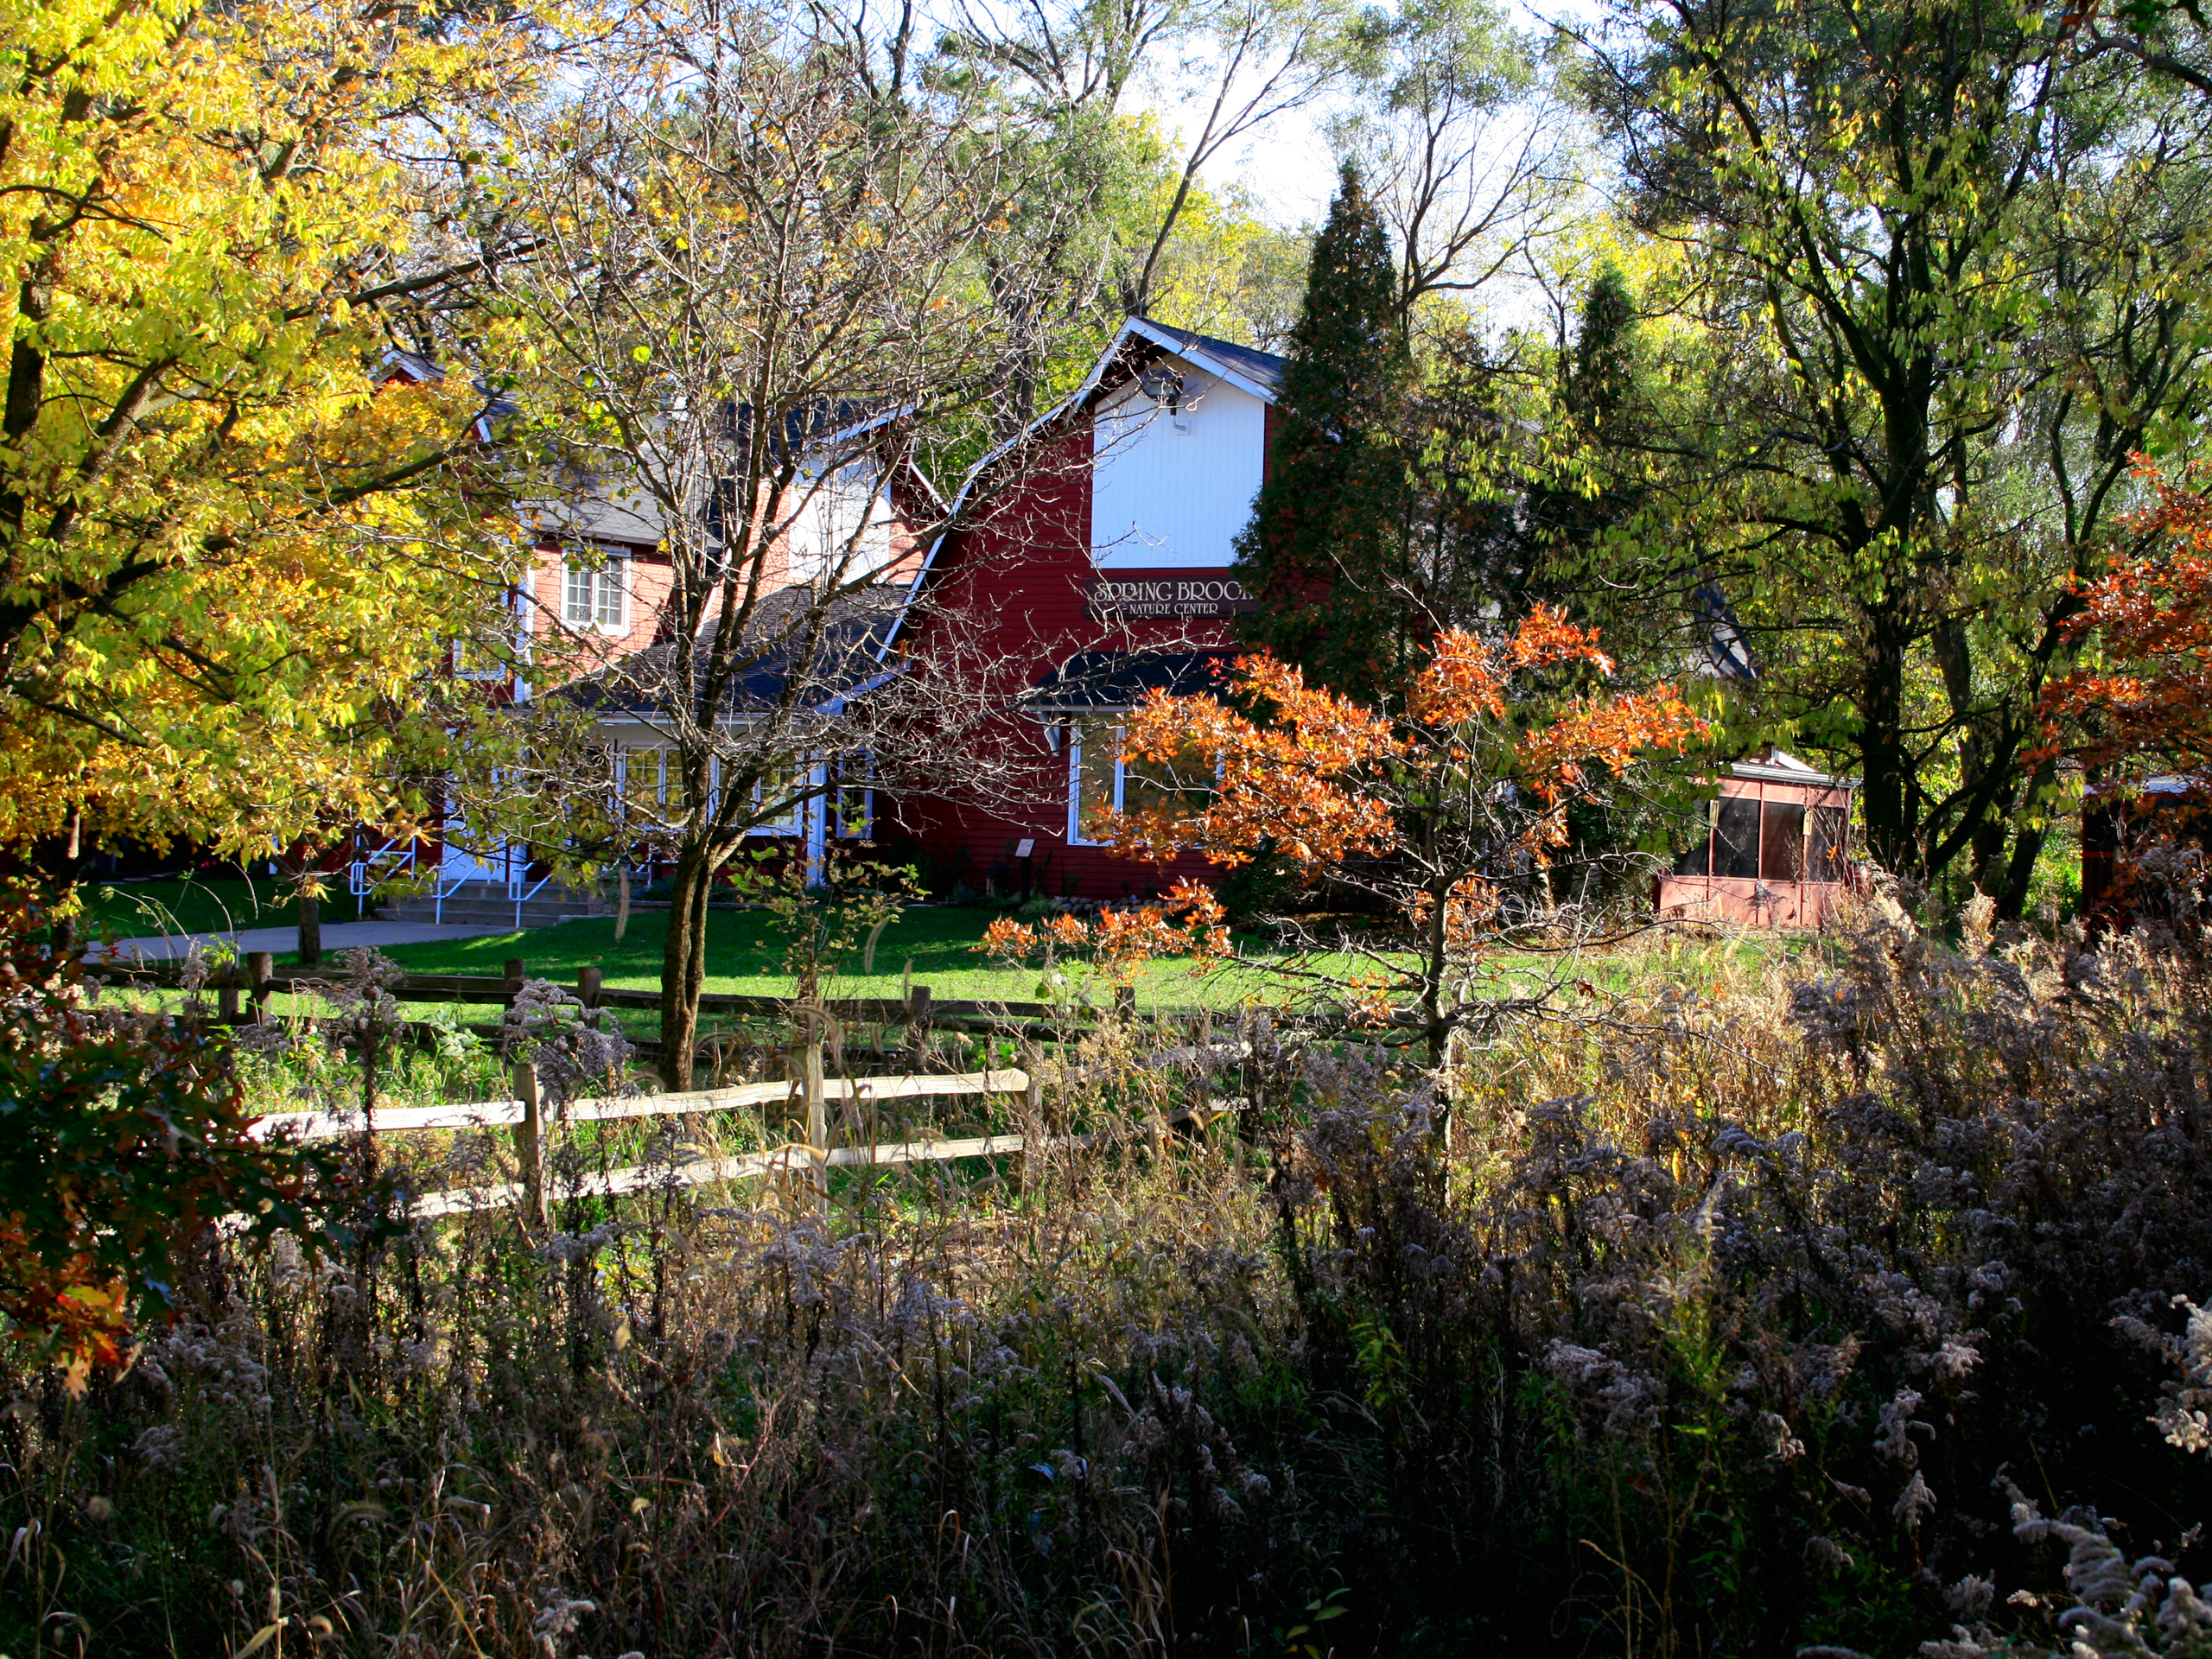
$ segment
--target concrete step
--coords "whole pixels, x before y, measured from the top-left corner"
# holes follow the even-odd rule
[[[517,923],[516,905],[503,883],[470,882],[446,895],[442,908],[432,896],[416,895],[396,899],[379,909],[378,914],[387,919],[410,922],[442,921],[447,924]],[[611,909],[601,896],[589,891],[548,885],[523,902],[519,923],[525,927],[550,925],[575,916],[609,912]]]

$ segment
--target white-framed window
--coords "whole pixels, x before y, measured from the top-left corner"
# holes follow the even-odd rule
[[[839,785],[835,798],[835,834],[842,839],[868,839],[872,836],[874,825],[874,791],[872,785],[872,768],[863,760],[848,760],[840,767]]]
[[[1160,808],[1179,817],[1203,810],[1211,797],[1213,770],[1195,747],[1170,762],[1123,759],[1124,728],[1117,715],[1071,722],[1066,735],[1069,765],[1069,809],[1067,838],[1071,845],[1111,845],[1108,812],[1130,813]]]
[[[594,557],[572,554],[563,566],[562,613],[564,624],[575,629],[620,632],[628,631],[627,559],[622,555],[610,553]]]
[[[616,744],[613,753],[613,785],[624,817],[633,820],[649,820],[658,817],[660,807],[667,801],[667,751],[661,747]]]
[[[756,825],[750,834],[773,836],[791,836],[799,833],[802,804],[797,798],[804,786],[804,770],[788,763],[772,767],[754,785],[753,798],[756,807],[768,806],[778,815]]]
[[[1118,759],[1122,727],[1109,721],[1072,721],[1067,728],[1066,742],[1069,768],[1069,803],[1067,839],[1071,845],[1108,845],[1111,842],[1100,821],[1108,810],[1121,808],[1121,771]]]
[[[527,660],[529,621],[531,607],[526,590],[518,586],[505,589],[495,611],[486,615],[485,632],[454,636],[451,643],[452,671],[456,678],[480,682],[497,682],[507,679],[513,671],[512,664]],[[512,654],[512,660],[503,660],[493,634],[506,633]]]
[[[495,654],[467,637],[456,636],[452,643],[453,674],[459,679],[479,682],[499,682],[507,678],[510,672],[508,666],[499,660]]]

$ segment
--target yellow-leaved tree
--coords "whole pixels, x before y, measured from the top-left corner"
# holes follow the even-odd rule
[[[240,849],[352,818],[377,822],[404,810],[385,783],[389,744],[446,646],[506,579],[515,539],[473,455],[485,399],[467,372],[437,375],[396,348],[444,353],[486,245],[471,235],[467,112],[527,77],[534,47],[522,33],[383,3],[181,3],[179,0],[0,0],[0,257],[10,334],[0,427],[0,846],[79,826],[91,837],[182,838]]]

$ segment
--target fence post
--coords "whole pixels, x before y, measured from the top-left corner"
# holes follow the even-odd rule
[[[1211,1018],[1209,1011],[1201,1009],[1190,1017],[1189,1030],[1193,1058],[1192,1091],[1190,1107],[1196,1138],[1207,1139],[1211,1110],[1211,1077],[1210,1073]]]
[[[602,969],[595,965],[587,965],[579,969],[576,989],[579,999],[586,1011],[585,1024],[595,1030],[601,1027],[600,1001],[603,981]]]
[[[257,1020],[264,1018],[271,993],[270,982],[273,973],[273,953],[267,951],[253,951],[247,954],[245,960]]]
[[[813,1206],[817,1217],[826,1217],[828,1212],[827,1166],[828,1136],[823,1052],[824,1016],[818,1007],[802,1007],[798,1014],[804,1024],[804,1037],[791,1056],[796,1078],[801,1088],[806,1144],[809,1154],[808,1180],[813,1192]]]
[[[523,1106],[523,1116],[515,1131],[515,1146],[521,1173],[524,1215],[535,1225],[547,1226],[550,1217],[544,1179],[545,1163],[543,1110],[539,1084],[533,1062],[526,1060],[518,1064],[514,1074],[514,1087]]]
[[[505,959],[503,967],[503,976],[505,982],[508,1005],[512,1006],[515,998],[519,993],[526,976],[526,964],[524,959]]]
[[[240,1011],[238,965],[233,963],[218,985],[218,1019],[226,1024],[237,1021]]]
[[[913,1071],[919,1071],[923,1069],[928,1046],[931,995],[929,987],[922,984],[912,987],[907,998],[906,1014],[908,1027],[909,1065]]]
[[[1043,1178],[1039,1162],[1050,1148],[1052,1139],[1045,1116],[1040,1074],[1042,1067],[1042,1048],[1033,1039],[1024,1038],[1020,1051],[1027,1078],[1024,1105],[1024,1146],[1021,1164],[1023,1193],[1029,1194]]]

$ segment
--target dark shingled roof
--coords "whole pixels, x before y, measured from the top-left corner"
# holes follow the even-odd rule
[[[1708,671],[1719,677],[1747,684],[1758,683],[1760,673],[1732,607],[1716,583],[1702,582],[1692,596],[1693,609],[1701,630]]]
[[[1249,346],[1241,345],[1141,318],[1148,326],[1173,337],[1181,345],[1198,349],[1262,386],[1271,394],[1279,390],[1285,363],[1284,358]]]
[[[1220,683],[1214,668],[1234,658],[1233,650],[1166,652],[1080,652],[1042,678],[1024,698],[1024,704],[1033,712],[1112,710],[1131,708],[1147,692],[1156,689],[1178,696],[1217,693]]]
[[[737,674],[723,696],[720,714],[730,717],[780,704],[794,672],[803,677],[798,695],[802,706],[817,707],[854,694],[883,676],[882,649],[906,597],[904,586],[886,585],[837,598],[810,662],[798,662],[804,613],[815,598],[804,587],[788,588],[764,601],[747,632],[758,658]],[[631,713],[646,717],[664,711],[677,697],[702,696],[705,647],[691,654],[690,689],[684,690],[684,652],[675,641],[664,639],[551,693],[608,716]]]

